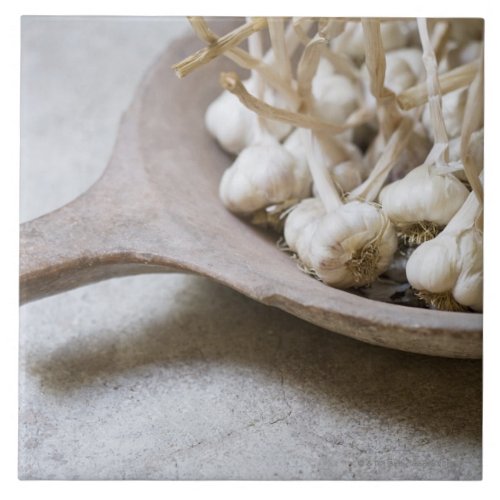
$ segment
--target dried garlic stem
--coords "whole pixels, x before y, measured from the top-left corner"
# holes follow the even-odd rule
[[[359,199],[370,202],[375,200],[387,177],[390,171],[397,161],[404,150],[412,132],[413,122],[410,118],[405,117],[401,121],[398,127],[393,133],[382,154],[366,180],[348,195],[348,201]]]
[[[483,166],[475,164],[469,149],[470,139],[473,132],[479,129],[483,125],[484,113],[484,94],[483,75],[484,55],[482,53],[479,70],[471,84],[468,92],[463,121],[461,137],[460,154],[466,177],[478,199],[483,203],[483,188],[480,177]]]
[[[297,69],[297,75],[298,93],[302,100],[303,109],[309,112],[312,108],[313,103],[312,86],[312,82],[318,66],[322,49],[327,45],[328,41],[326,38],[318,33],[306,46],[299,61]]]
[[[327,212],[333,211],[338,208],[343,204],[332,177],[324,162],[320,144],[318,139],[312,131],[308,131],[302,130],[303,144],[306,145],[308,163],[312,177],[320,198]]]
[[[467,86],[471,83],[478,71],[478,62],[474,62],[468,63],[442,74],[438,78],[442,96],[443,95]],[[398,95],[396,99],[399,106],[402,110],[409,110],[426,103],[428,99],[428,91],[426,82],[422,82],[406,90]]]
[[[312,116],[294,112],[272,106],[261,101],[250,94],[245,88],[241,82],[237,74],[233,72],[229,72],[220,74],[220,82],[221,86],[238,97],[242,104],[252,111],[263,117],[283,122],[294,126],[321,131],[326,131],[335,134],[340,133],[367,122],[371,119],[372,115],[370,111],[365,109],[359,110],[350,115],[348,119],[342,124],[323,121]]]
[[[361,22],[363,30],[365,50],[365,63],[370,76],[370,89],[377,101],[377,109],[379,117],[380,127],[381,132],[386,142],[390,138],[396,125],[400,121],[401,116],[395,102],[395,96],[393,92],[385,87],[385,74],[386,68],[385,51],[383,45],[380,27],[380,21],[373,19],[362,18]]]
[[[426,18],[417,18],[417,24],[423,50],[423,61],[427,76],[426,80],[429,98],[428,99],[433,131],[435,146],[442,144],[448,146],[448,135],[445,126],[441,102],[441,92],[439,84],[437,63],[433,48],[430,40]],[[446,147],[439,156],[438,160],[438,164],[448,163],[448,147]]]
[[[263,29],[267,26],[267,22],[265,18],[255,18],[251,21],[246,23],[227,34],[221,37],[211,45],[200,50],[173,66],[177,76],[181,79],[199,67],[214,59],[228,50],[238,45],[252,34]]]
[[[267,20],[272,49],[274,54],[274,58],[280,77],[291,82],[292,78],[292,72],[291,65],[286,44],[284,26],[284,18],[272,18],[267,18]]]
[[[358,83],[360,79],[360,75],[358,69],[349,57],[343,54],[339,54],[332,51],[328,45],[324,47],[321,55],[325,57],[333,66],[338,73],[343,75],[347,77],[353,81],[353,82]]]
[[[259,73],[268,85],[283,95],[293,106],[297,106],[299,99],[297,93],[294,89],[292,84],[292,80],[287,80],[281,77],[274,69],[274,68],[260,59],[253,57],[246,51],[238,47],[233,47],[225,52],[223,55],[244,69],[254,71]],[[203,17],[196,16],[192,16],[188,18],[195,33],[201,40],[210,45],[218,41],[220,37],[211,30]],[[294,44],[290,43],[291,47],[294,48]]]
[[[299,40],[303,45],[307,45],[310,42],[311,38],[306,34],[312,24],[313,18],[300,17],[292,19],[292,25],[296,35]]]
[[[393,92],[386,88],[384,85],[386,66],[385,55],[380,28],[380,22],[374,19],[363,18],[361,22],[364,36],[365,54],[365,63],[370,75],[370,89],[374,97],[379,101],[393,96]]]
[[[446,47],[447,42],[451,31],[451,25],[447,22],[441,21],[437,21],[432,28],[432,34],[431,41],[432,45],[435,55],[437,61],[441,60],[444,54]]]

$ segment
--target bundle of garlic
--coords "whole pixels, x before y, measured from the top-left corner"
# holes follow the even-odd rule
[[[480,311],[482,280],[482,185],[478,178],[482,168],[483,121],[478,114],[482,81],[482,26],[475,21],[435,20],[347,20],[330,18],[295,18],[287,21],[281,18],[252,18],[228,34],[218,37],[201,17],[188,18],[196,34],[207,46],[174,66],[180,78],[221,54],[252,73],[245,82],[234,72],[222,73],[219,80],[224,91],[208,108],[204,119],[207,129],[227,152],[238,156],[222,176],[219,192],[222,202],[231,212],[284,234],[285,248],[293,253],[301,269],[330,286],[346,289],[375,285],[383,273],[400,281],[405,265],[409,286],[430,308]],[[261,33],[269,33],[270,49],[263,55]],[[248,38],[248,52],[237,46]]]

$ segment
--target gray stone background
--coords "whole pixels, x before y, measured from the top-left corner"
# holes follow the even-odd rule
[[[274,309],[265,307],[204,278],[180,275],[153,275],[109,280],[21,307],[20,351],[19,478],[26,479],[481,479],[481,362],[423,357],[370,346],[320,329]],[[21,221],[28,220],[63,205],[85,190],[98,178],[110,155],[120,115],[125,109],[142,74],[171,40],[189,28],[184,20],[168,18],[116,18],[24,17],[22,22],[21,195]]]

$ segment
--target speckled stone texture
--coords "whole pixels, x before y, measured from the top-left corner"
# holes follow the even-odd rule
[[[23,306],[21,312],[19,477],[25,479],[481,479],[481,362],[423,357],[370,346],[314,327],[280,311],[256,303],[203,278],[180,275],[148,275],[104,282]],[[160,18],[26,18],[22,21],[22,221],[45,213],[76,197],[99,176],[111,153],[118,121],[144,71],[172,38],[186,29],[186,22]]]

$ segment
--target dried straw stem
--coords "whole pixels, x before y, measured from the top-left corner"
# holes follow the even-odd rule
[[[267,22],[265,18],[255,18],[220,38],[209,46],[200,50],[176,64],[172,66],[178,77],[182,78],[201,66],[209,62],[230,49],[238,45],[252,34],[263,29],[267,26]]]
[[[443,95],[467,86],[472,82],[478,71],[479,65],[477,61],[475,61],[458,67],[451,70],[438,76],[439,86],[442,95]],[[397,96],[396,100],[399,106],[403,110],[409,110],[424,104],[428,101],[428,93],[427,82],[422,82],[406,90]]]
[[[237,74],[233,72],[228,72],[220,74],[220,83],[222,87],[237,96],[240,101],[244,105],[249,109],[262,117],[279,121],[298,127],[321,131],[325,131],[334,134],[340,133],[367,122],[372,116],[371,112],[365,109],[355,112],[342,124],[324,121],[309,115],[294,112],[272,106],[256,98],[249,93],[243,85]]]
[[[441,60],[445,52],[447,42],[450,34],[451,28],[450,23],[443,21],[438,21],[433,25],[432,30],[431,42],[437,62]]]
[[[466,177],[479,201],[483,204],[483,188],[480,177],[483,166],[475,164],[470,146],[470,141],[472,133],[483,126],[484,114],[484,97],[483,72],[484,58],[482,53],[480,64],[480,68],[470,86],[467,97],[462,128],[461,137],[460,154]]]
[[[385,51],[383,46],[380,28],[380,24],[379,20],[363,18],[362,23],[364,37],[365,53],[365,61],[370,77],[370,89],[375,98],[379,101],[393,96],[392,92],[384,86],[386,66],[385,55]]]
[[[321,55],[327,59],[331,63],[335,69],[337,73],[341,74],[347,77],[355,83],[360,83],[360,73],[358,69],[349,57],[343,54],[339,54],[332,51],[328,45],[321,48],[323,48]]]
[[[417,24],[423,50],[423,61],[426,72],[426,80],[429,99],[428,98],[432,126],[434,138],[434,145],[442,144],[448,146],[448,135],[445,126],[441,102],[441,93],[438,76],[438,70],[437,63],[432,44],[430,40],[426,18],[417,18]],[[447,163],[448,159],[448,147],[439,156],[438,163]]]
[[[297,83],[298,93],[302,101],[302,110],[309,112],[312,108],[314,101],[312,90],[312,81],[317,70],[321,54],[324,47],[328,45],[328,40],[323,36],[318,33],[306,46],[299,61],[297,69]]]
[[[275,62],[277,67],[278,73],[283,80],[292,81],[292,70],[287,47],[285,38],[284,19],[273,17],[267,19],[269,34]]]
[[[292,19],[292,25],[295,33],[298,39],[303,45],[307,45],[311,39],[307,33],[313,21],[313,18],[300,17]]]
[[[377,109],[379,117],[380,128],[385,140],[389,140],[396,125],[401,120],[401,115],[395,103],[395,95],[392,91],[385,87],[385,73],[386,69],[385,50],[383,46],[380,28],[380,21],[373,19],[369,19],[363,18],[361,22],[364,36],[365,54],[365,61],[370,77],[370,89],[377,101]]]
[[[275,71],[273,67],[262,60],[254,57],[244,50],[238,47],[233,47],[225,52],[223,55],[234,62],[241,68],[257,72],[269,86],[273,88],[280,93],[294,106],[298,106],[299,97],[292,84],[292,79],[288,80],[283,78]],[[188,18],[195,33],[201,40],[210,45],[218,41],[220,37],[211,30],[203,17],[196,16],[192,16]],[[292,49],[295,45],[291,43]]]
[[[406,117],[401,120],[398,127],[392,135],[382,154],[366,180],[348,195],[348,200],[361,199],[368,202],[375,200],[387,177],[393,167],[404,150],[411,135],[413,127],[413,122],[410,118]]]

